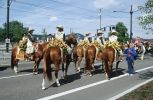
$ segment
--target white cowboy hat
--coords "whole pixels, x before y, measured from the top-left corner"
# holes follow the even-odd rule
[[[97,34],[103,34],[102,30],[98,30]]]
[[[29,33],[30,32],[33,32],[35,30],[32,28],[28,28]]]
[[[118,32],[116,30],[112,30],[111,33],[112,34],[117,34]]]
[[[86,32],[85,35],[87,35],[92,34],[90,32]]]
[[[63,28],[63,26],[61,25],[59,25],[55,28]]]

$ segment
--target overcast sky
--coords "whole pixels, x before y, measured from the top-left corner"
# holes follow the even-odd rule
[[[130,20],[130,13],[113,12],[114,10],[119,11],[129,12],[131,4],[133,5],[133,10],[135,11],[137,10],[137,6],[144,5],[144,4],[146,0],[14,0],[11,4],[10,11],[10,21],[15,20],[21,21],[24,25],[25,27],[29,27],[35,29],[34,35],[35,34],[42,34],[42,29],[45,28],[48,33],[48,34],[53,33],[56,31],[56,26],[59,25],[63,25],[64,27],[65,33],[68,34],[70,33],[70,28],[75,32],[77,32],[83,34],[87,32],[91,32],[93,36],[96,32],[96,29],[100,27],[99,24],[99,9],[102,8],[101,14],[102,18],[102,27],[112,25],[116,25],[117,22],[123,22],[126,26],[128,28],[128,32],[129,32]],[[153,40],[153,34],[146,35],[145,33],[146,31],[142,29],[139,25],[137,18],[138,16],[143,15],[143,14],[139,12],[135,12],[134,14],[133,12],[133,37],[139,36],[143,38],[152,38]],[[6,20],[6,1],[8,0],[0,0],[0,27]],[[107,32],[104,33],[107,38],[107,34],[109,30],[109,28],[107,28]]]

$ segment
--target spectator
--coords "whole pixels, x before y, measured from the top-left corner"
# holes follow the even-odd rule
[[[134,45],[135,44],[131,43],[129,44],[127,50],[126,48],[124,52],[126,55],[126,59],[128,66],[128,70],[129,76],[133,76],[134,72],[135,74],[134,65],[134,61],[136,60],[137,54],[135,48],[134,49]]]
[[[146,51],[144,44],[144,43],[143,41],[141,45],[142,51],[141,60],[145,59],[144,58],[144,55]]]

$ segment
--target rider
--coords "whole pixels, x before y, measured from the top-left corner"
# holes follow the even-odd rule
[[[54,34],[55,38],[60,40],[65,41],[65,36],[64,29],[62,25],[58,25],[56,28],[57,30],[58,31]]]
[[[112,30],[110,36],[109,37],[109,41],[112,42],[118,42],[117,39],[118,39],[117,34],[118,33],[114,30]]]
[[[89,40],[91,39],[90,34],[92,33],[88,32],[86,33],[85,34],[84,41],[88,41],[88,43],[92,41],[93,40]]]
[[[103,34],[102,30],[98,30],[97,33],[97,40],[100,44],[104,45],[105,44],[104,35],[103,37],[104,32]]]
[[[26,55],[27,54],[29,59],[32,60],[33,58],[32,53],[34,53],[34,48],[32,42],[34,42],[34,40],[32,34],[34,30],[35,29],[31,29],[29,28],[27,35],[28,39],[26,51]]]
[[[109,39],[109,40],[111,43],[115,43],[118,44],[118,39],[117,34],[118,32],[117,31],[113,29],[110,34]],[[122,50],[118,47],[119,48],[114,48],[117,50],[119,57],[120,61],[122,61],[122,59],[121,55],[123,55],[123,54]]]

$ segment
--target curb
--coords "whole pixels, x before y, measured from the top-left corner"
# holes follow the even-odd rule
[[[27,62],[25,61],[21,62],[23,61],[19,61],[18,65],[19,64],[31,64],[35,62],[33,61]],[[10,61],[9,63],[1,64],[0,63],[0,67],[10,67],[11,63],[10,65]]]

